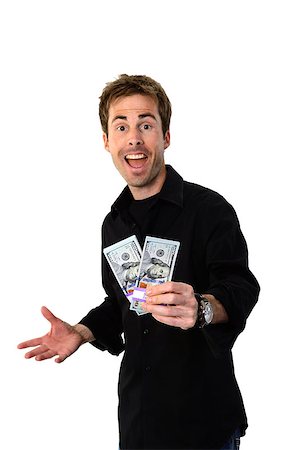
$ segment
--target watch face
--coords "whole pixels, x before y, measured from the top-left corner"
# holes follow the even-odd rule
[[[213,310],[212,306],[210,302],[205,302],[205,306],[204,311],[203,310],[205,320],[207,324],[210,324],[212,322],[213,316]]]

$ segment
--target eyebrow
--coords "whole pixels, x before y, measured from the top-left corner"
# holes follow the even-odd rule
[[[157,118],[151,113],[145,113],[138,115],[138,117],[139,119],[143,119],[149,117],[153,118],[156,122],[157,120]],[[113,118],[112,123],[119,119],[120,120],[127,120],[127,116],[123,115],[118,115]]]

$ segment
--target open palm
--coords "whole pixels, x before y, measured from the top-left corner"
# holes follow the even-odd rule
[[[51,324],[51,328],[48,333],[41,337],[22,342],[18,346],[19,349],[31,347],[36,347],[25,354],[25,358],[30,358],[34,357],[38,361],[48,359],[58,355],[54,362],[61,363],[69,356],[75,352],[79,348],[83,341],[83,337],[74,327],[58,318],[47,308],[43,306],[41,310],[42,314]]]

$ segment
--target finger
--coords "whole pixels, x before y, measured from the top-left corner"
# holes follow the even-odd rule
[[[188,330],[188,329],[193,327],[194,326],[194,322],[193,321],[189,319],[187,320],[181,317],[171,317],[167,316],[153,315],[154,318],[160,322],[170,326],[180,328],[183,330]]]
[[[148,296],[152,296],[159,295],[172,292],[173,293],[183,293],[185,290],[187,285],[185,283],[169,281],[161,284],[155,285],[151,285],[147,287],[146,294]]]
[[[59,355],[55,360],[56,363],[60,363],[64,361],[68,356],[69,355]]]
[[[40,345],[42,342],[42,338],[40,337],[41,338],[36,338],[29,340],[23,342],[18,344],[17,348],[20,349],[24,348],[33,347]]]
[[[57,354],[55,351],[48,349],[46,351],[40,354],[35,357],[36,361],[40,361],[52,358],[53,357]]]
[[[179,317],[172,317],[154,314],[153,313],[153,317],[158,321],[167,325],[178,327],[181,327],[182,323],[182,319]]]
[[[26,353],[24,356],[27,359],[29,359],[36,356],[41,354],[48,350],[48,347],[44,345],[40,345],[40,346]]]
[[[58,319],[47,307],[43,306],[42,305],[41,311],[44,317],[51,323]]]
[[[171,317],[175,317],[179,315],[180,313],[179,309],[174,306],[162,305],[156,305],[144,304],[142,305],[145,310],[153,315],[158,315]]]
[[[183,306],[186,302],[185,296],[171,292],[172,293],[166,293],[158,295],[147,297],[146,298],[146,302],[147,304],[168,305],[178,305]]]

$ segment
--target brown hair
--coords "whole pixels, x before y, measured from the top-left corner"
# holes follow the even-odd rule
[[[171,104],[164,90],[160,84],[148,76],[142,75],[132,75],[122,74],[114,81],[107,83],[100,98],[99,112],[101,124],[104,133],[108,136],[108,121],[109,109],[112,102],[118,98],[138,94],[151,96],[153,98],[157,101],[158,109],[161,118],[163,134],[165,134],[169,130],[171,114]]]

